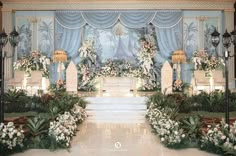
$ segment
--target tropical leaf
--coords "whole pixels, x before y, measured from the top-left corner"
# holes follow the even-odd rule
[[[48,121],[45,119],[37,117],[31,117],[33,118],[29,118],[27,121],[26,126],[29,130],[29,133],[33,136],[41,135],[42,133],[46,133],[48,130]]]

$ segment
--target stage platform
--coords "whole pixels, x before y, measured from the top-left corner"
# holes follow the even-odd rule
[[[78,96],[83,97],[145,97],[150,96],[156,93],[155,91],[137,91],[133,92],[135,91],[123,92],[113,92],[101,91],[103,92],[95,91],[78,91]]]

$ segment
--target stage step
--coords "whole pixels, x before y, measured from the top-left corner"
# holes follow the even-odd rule
[[[103,104],[107,103],[111,104],[115,103],[124,104],[128,103],[137,104],[145,104],[145,103],[147,99],[146,97],[87,97],[86,100],[90,103]]]
[[[109,104],[96,104],[92,103],[87,105],[87,110],[112,110],[110,111],[115,110],[142,110],[146,109],[146,105],[138,104],[128,104],[130,103],[124,104],[125,103],[119,104],[120,103],[114,104],[115,103]]]
[[[146,107],[146,97],[89,97],[85,99],[89,102],[89,103],[86,108],[88,115],[89,116],[87,120],[90,122],[99,122],[97,121],[106,122],[117,122],[121,121],[130,122],[143,122],[145,121]]]

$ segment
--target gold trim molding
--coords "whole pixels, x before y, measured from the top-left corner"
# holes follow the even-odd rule
[[[125,0],[87,0],[49,0],[51,1],[45,0],[33,0],[35,1],[29,0],[2,0],[3,6],[3,10],[74,10],[78,9],[83,10],[88,10],[117,9],[172,9],[195,10],[221,10],[234,11],[234,6],[235,0]]]

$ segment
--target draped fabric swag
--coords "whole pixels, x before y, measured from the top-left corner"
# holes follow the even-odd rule
[[[124,11],[116,10],[104,10],[102,11],[55,11],[55,47],[58,49],[62,49],[66,50],[68,54],[72,59],[75,63],[78,63],[78,49],[81,45],[83,27],[87,24],[94,28],[99,29],[104,29],[109,28],[115,25],[118,21],[128,28],[141,28],[146,27],[150,22],[155,26],[157,39],[160,51],[157,57],[158,63],[162,63],[169,58],[173,51],[177,49],[182,49],[182,11],[180,10],[128,10]]]

